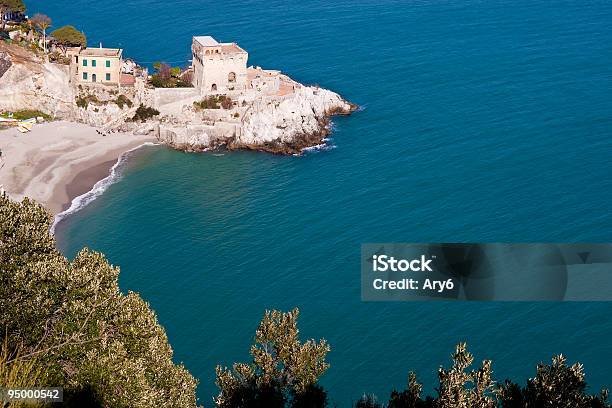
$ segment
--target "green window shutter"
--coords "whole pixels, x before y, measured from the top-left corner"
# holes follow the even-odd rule
[[[88,66],[88,61],[87,59],[83,59],[83,65],[84,67]]]
[[[87,80],[88,79],[88,75],[87,72],[83,72],[83,80]]]
[[[96,67],[96,60],[94,60],[96,59],[92,60],[92,67]]]
[[[110,81],[111,79],[111,75],[110,73],[106,73],[106,81]]]
[[[111,67],[111,62],[110,60],[106,60],[106,67],[109,68]]]

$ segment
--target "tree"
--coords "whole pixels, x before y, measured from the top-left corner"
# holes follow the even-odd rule
[[[421,398],[422,386],[417,380],[416,374],[410,371],[409,376],[407,389],[401,392],[394,390],[391,394],[389,402],[387,406],[389,408],[433,408],[433,399],[429,398],[424,402]]]
[[[313,408],[324,407],[327,402],[326,396],[322,397],[320,388],[314,388],[319,377],[330,367],[325,358],[330,349],[325,339],[318,342],[312,339],[303,343],[299,342],[297,324],[299,311],[296,307],[292,312],[283,313],[279,311],[266,311],[263,319],[256,332],[255,343],[251,348],[253,364],[235,363],[232,370],[216,366],[216,383],[220,391],[215,400],[217,406],[230,408],[237,407],[284,407],[287,402],[296,407],[306,400],[317,402],[322,405],[309,405]]]
[[[169,80],[172,76],[171,72],[171,68],[168,64],[164,63],[161,63],[159,67],[158,72],[159,78],[165,81]]]
[[[182,71],[183,70],[179,67],[172,67],[170,70],[172,76],[177,78],[181,75]]]
[[[67,48],[72,46],[77,47],[86,47],[87,43],[86,37],[84,33],[77,30],[74,26],[68,25],[59,28],[53,31],[50,35],[53,37],[63,50],[65,55]]]
[[[43,48],[45,53],[47,52],[46,35],[46,30],[51,26],[52,22],[51,18],[44,14],[37,13],[31,18],[31,22],[38,28],[43,31]]]
[[[439,389],[438,403],[437,406],[441,408],[492,408],[496,407],[496,403],[493,392],[493,382],[491,376],[492,373],[490,360],[483,361],[482,366],[477,370],[466,371],[472,364],[474,359],[472,354],[468,352],[465,343],[461,343],[456,346],[456,351],[452,354],[453,364],[452,368],[448,370],[440,367],[438,374],[440,384]]]
[[[585,376],[582,364],[577,363],[571,366],[566,365],[566,358],[562,355],[553,357],[551,365],[539,364],[536,370],[536,376],[528,381],[526,387],[522,388],[516,384],[506,380],[504,384],[499,387],[499,393],[503,408],[535,408],[539,407],[548,408],[565,407],[570,408],[609,408],[608,397],[608,390],[602,390],[599,395],[586,395],[586,387]]]
[[[184,367],[173,363],[172,352],[164,330],[159,324],[156,316],[147,303],[135,293],[122,294],[118,285],[119,269],[110,265],[102,254],[84,249],[71,262],[56,250],[54,238],[49,234],[50,216],[41,206],[26,198],[18,204],[2,194],[0,198],[0,340],[8,344],[10,358],[5,361],[7,367],[36,360],[36,367],[42,367],[45,381],[38,386],[63,386],[66,395],[75,405],[88,406],[83,401],[97,401],[99,406],[117,406],[196,407],[195,380]]]
[[[0,0],[0,19],[2,23],[2,29],[5,30],[5,25],[4,14],[8,12],[21,12],[21,13],[25,12],[26,8],[25,4],[24,4],[23,0]]]

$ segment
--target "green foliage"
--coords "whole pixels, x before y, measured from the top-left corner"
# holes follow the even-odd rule
[[[200,101],[194,102],[194,106],[197,110],[206,109],[219,109],[221,108],[226,109],[230,109],[233,107],[233,103],[232,99],[228,96],[224,95],[211,95],[206,98]]]
[[[119,108],[123,109],[123,107],[127,105],[130,109],[133,105],[132,101],[124,95],[122,94],[115,99],[115,104],[119,106]]]
[[[525,388],[506,380],[499,388],[499,393],[503,408],[527,407],[531,408],[542,407],[546,408],[567,407],[583,408],[610,407],[608,400],[608,391],[603,389],[599,395],[589,395],[585,392],[587,388],[583,367],[579,362],[569,367],[566,363],[566,358],[562,355],[553,357],[551,365],[538,364],[535,378],[529,379]]]
[[[182,71],[180,67],[171,67],[170,70],[171,76],[175,77],[179,77],[181,75]]]
[[[582,364],[567,366],[564,356],[553,357],[552,365],[538,364],[535,378],[529,379],[525,388],[506,380],[503,385],[495,385],[492,379],[491,361],[485,360],[478,370],[467,371],[473,362],[473,357],[467,350],[465,344],[459,344],[452,356],[453,366],[449,369],[439,368],[438,398],[427,397],[424,401],[421,397],[422,387],[418,382],[414,373],[410,373],[407,389],[401,392],[393,391],[386,407],[391,408],[539,408],[610,408],[607,390],[602,390],[600,395],[587,395]]]
[[[117,282],[119,269],[109,264],[102,254],[83,249],[71,262],[56,250],[53,237],[49,234],[50,216],[42,207],[26,198],[19,204],[2,195],[0,199],[0,324],[2,340],[7,342],[9,349],[25,348],[19,358],[20,362],[35,361],[44,369],[45,380],[42,385],[63,386],[68,394],[79,400],[94,399],[104,406],[141,407],[192,407],[196,405],[195,394],[196,382],[183,366],[174,364],[166,335],[149,306],[135,293],[121,294]]]
[[[77,46],[85,47],[87,44],[87,40],[85,35],[82,31],[78,31],[74,26],[68,25],[59,28],[53,31],[51,35],[60,45],[64,47]]]
[[[167,63],[156,62],[152,65],[157,72],[150,77],[150,84],[157,88],[175,88],[192,87],[191,83],[183,78],[183,70],[179,67],[170,67]]]
[[[307,400],[314,402],[318,401],[321,405],[313,405],[312,408],[326,406],[327,397],[322,389],[316,386],[316,382],[329,366],[325,358],[330,349],[325,340],[317,342],[311,339],[302,344],[298,337],[297,320],[299,313],[298,308],[290,312],[267,311],[256,332],[255,343],[251,348],[252,364],[235,363],[232,370],[217,365],[216,372],[217,376],[216,383],[220,391],[214,402],[220,407],[285,407],[288,403],[297,408]]]
[[[387,406],[389,408],[433,408],[433,401],[430,397],[425,401],[421,400],[422,385],[417,380],[415,372],[409,372],[408,384],[406,390],[399,392],[394,390],[391,394],[389,402]]]
[[[0,348],[0,388],[19,387],[34,387],[41,384],[44,380],[44,372],[40,366],[38,359],[34,357],[26,359],[22,359],[24,352],[22,346],[16,345],[12,350],[9,346],[7,337]]]
[[[10,348],[6,338],[0,349],[0,389],[9,388],[33,388],[39,386],[45,382],[44,377],[45,373],[40,365],[39,360],[35,357],[23,359],[23,347],[18,345],[14,348]],[[14,402],[3,406],[10,406],[11,408],[26,407],[30,408],[43,406],[43,404],[31,403],[18,403]]]
[[[12,119],[22,120],[41,117],[47,120],[51,120],[52,118],[50,115],[38,110],[25,109],[12,112]],[[0,116],[5,117],[9,117],[9,113],[5,112],[0,115]]]
[[[76,105],[81,108],[87,109],[90,103],[96,105],[100,105],[104,104],[104,102],[100,101],[98,97],[96,95],[86,94],[85,95],[81,94],[76,97]]]
[[[157,88],[185,88],[192,87],[192,84],[183,80],[172,77],[166,79],[162,78],[159,74],[153,74],[150,80],[150,84]]]
[[[134,121],[139,121],[144,122],[150,118],[159,115],[159,111],[151,107],[145,107],[145,106],[141,104],[137,109],[134,116],[133,116],[131,120]]]
[[[23,0],[0,0],[0,10],[6,11],[21,12],[25,12],[26,8],[25,4],[24,4]]]
[[[64,55],[63,55],[59,52],[56,51],[49,54],[49,61],[57,64],[68,65],[70,64],[70,58]]]
[[[465,343],[460,343],[456,348],[455,352],[452,356],[453,361],[453,365],[451,369],[447,370],[441,367],[438,373],[440,385],[439,389],[438,404],[444,407],[451,407],[466,408],[470,407],[487,408],[491,408],[496,406],[493,392],[493,382],[491,378],[491,361],[487,360],[483,361],[482,366],[477,370],[466,371],[472,364],[474,359],[471,353],[468,352]]]

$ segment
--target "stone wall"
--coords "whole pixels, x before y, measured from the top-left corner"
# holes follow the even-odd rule
[[[166,105],[179,103],[191,105],[192,103],[200,98],[199,92],[194,88],[155,88],[153,92],[153,107],[160,110]]]

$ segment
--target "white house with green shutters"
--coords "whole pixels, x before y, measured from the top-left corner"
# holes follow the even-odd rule
[[[106,48],[98,47],[100,48],[87,47],[89,48],[76,49],[72,50],[68,53],[70,57],[70,70],[72,78],[76,84],[92,84],[119,85],[121,78],[122,55],[123,49]]]

